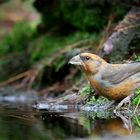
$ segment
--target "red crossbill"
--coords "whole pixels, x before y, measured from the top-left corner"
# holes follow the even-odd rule
[[[94,54],[88,53],[82,53],[78,55],[73,57],[69,62],[69,63],[77,65],[81,65],[91,85],[94,89],[97,94],[105,97],[112,100],[120,100],[125,99],[119,104],[118,108],[122,106],[123,103],[127,102],[128,99],[130,99],[130,96],[133,95],[134,91],[140,87],[140,62],[127,63],[123,64],[111,64],[106,62],[105,60],[98,56]]]

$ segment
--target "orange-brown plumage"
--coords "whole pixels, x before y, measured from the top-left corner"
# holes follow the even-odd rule
[[[128,96],[132,93],[138,88],[140,87],[140,62],[137,62],[125,64],[110,64],[98,56],[90,53],[82,53],[72,58],[69,63],[82,66],[84,71],[86,74],[89,81],[91,85],[95,90],[96,93],[103,96],[113,100],[120,100]]]

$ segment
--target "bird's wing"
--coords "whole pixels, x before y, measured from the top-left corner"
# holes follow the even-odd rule
[[[140,62],[134,62],[136,63],[123,64],[119,66],[119,68],[116,66],[118,65],[112,66],[111,70],[107,69],[109,70],[106,70],[106,72],[104,72],[102,76],[102,80],[104,80],[108,81],[113,84],[117,84],[121,82],[127,78],[139,72],[140,72]]]

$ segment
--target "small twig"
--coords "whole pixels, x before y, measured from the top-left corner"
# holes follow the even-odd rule
[[[135,24],[137,25],[131,25],[127,27],[125,27],[118,29],[120,28],[116,29],[117,32],[121,32],[125,30],[132,29],[130,28],[135,28],[140,26],[140,24]]]
[[[13,77],[12,77],[5,81],[0,83],[0,86],[4,86],[12,83],[20,79],[25,77],[26,80],[24,80],[30,82],[28,83],[28,87],[31,87],[32,84],[35,80],[38,74],[40,69],[36,68],[36,70],[32,69],[25,72],[19,74]],[[86,44],[92,40],[90,39],[84,39],[86,40],[82,40],[71,45],[66,46],[65,49],[60,50],[57,54],[49,56],[53,58],[47,65],[53,64],[51,63],[54,62],[55,59],[60,55],[61,55],[66,52],[66,51],[76,47],[78,47],[82,45]],[[38,64],[34,66],[39,66],[37,65],[41,63],[36,63]],[[27,80],[26,77],[29,77]],[[44,62],[43,60],[42,64]]]
[[[28,88],[32,88],[31,87],[35,80],[38,74],[40,69],[36,69],[30,77],[28,85]]]
[[[107,25],[104,30],[104,34],[102,38],[100,40],[99,44],[97,48],[99,50],[101,50],[103,45],[105,41],[108,37],[110,33],[110,31],[109,31],[111,28],[114,17],[111,15],[110,14],[109,20],[107,24]]]
[[[13,82],[26,76],[30,73],[31,70],[28,70],[28,71],[21,73],[11,78],[10,78],[7,80],[1,83],[0,82],[0,86],[4,86]]]
[[[53,61],[54,63],[54,61],[58,56],[63,54],[67,51],[71,49],[79,47],[92,41],[91,39],[87,39],[83,40],[80,40],[80,41],[70,45],[66,46],[65,49],[60,50],[58,53],[51,56],[53,59],[50,61],[49,66]]]

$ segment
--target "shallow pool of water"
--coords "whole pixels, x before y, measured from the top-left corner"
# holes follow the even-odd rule
[[[96,139],[105,140],[110,140],[108,139],[115,140],[140,140],[140,116],[136,116],[130,117],[126,116],[120,117],[114,115],[108,116],[103,115],[105,112],[101,113],[97,113],[90,111],[80,111],[72,109],[67,110],[67,109],[60,111],[48,111],[44,109],[42,110],[32,109],[27,106],[17,106],[19,105],[13,107],[9,105],[5,106],[1,105],[0,108],[0,140],[36,140],[61,140],[65,139],[70,140],[84,140],[91,139],[98,140]]]

